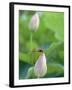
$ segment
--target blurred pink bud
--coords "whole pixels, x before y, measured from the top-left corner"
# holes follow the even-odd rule
[[[37,77],[41,77],[45,76],[45,75],[47,71],[46,58],[45,54],[43,53],[42,52],[38,59],[36,63],[34,68],[34,72]]]
[[[29,23],[29,29],[33,31],[36,31],[38,29],[39,25],[39,17],[38,13],[35,13],[32,17]]]

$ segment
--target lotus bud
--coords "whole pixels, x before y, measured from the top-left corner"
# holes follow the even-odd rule
[[[35,13],[32,17],[29,23],[29,29],[33,31],[36,31],[38,29],[39,25],[39,17],[38,13]]]
[[[34,71],[35,75],[39,78],[40,77],[46,76],[45,75],[47,71],[46,58],[45,54],[42,52],[37,61],[34,67]]]

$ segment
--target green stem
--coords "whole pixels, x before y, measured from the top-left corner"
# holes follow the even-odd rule
[[[32,52],[32,38],[33,36],[31,31],[30,36],[30,49]]]

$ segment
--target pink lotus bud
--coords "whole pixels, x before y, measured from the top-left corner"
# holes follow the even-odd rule
[[[39,25],[39,17],[38,13],[35,13],[32,17],[29,23],[29,29],[33,31],[36,31],[38,29]]]
[[[42,52],[38,59],[35,65],[34,70],[35,75],[39,78],[40,77],[46,76],[45,75],[47,71],[46,58],[45,54],[43,53]]]

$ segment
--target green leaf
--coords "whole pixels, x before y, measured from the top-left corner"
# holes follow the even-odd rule
[[[19,53],[19,60],[22,61],[29,63],[30,63],[29,57],[28,54],[23,53]]]
[[[32,78],[36,78],[35,74],[34,73],[34,67],[30,67],[28,70],[26,77],[26,79]]]
[[[55,42],[51,44],[49,48],[44,50],[44,52],[45,52],[47,56],[51,55],[52,52],[57,48],[59,48],[57,47],[63,43],[64,42]]]
[[[58,40],[64,41],[64,13],[62,12],[45,12],[43,16],[44,17],[43,20],[46,27],[49,28],[57,34],[55,35]]]
[[[63,78],[64,74],[64,66],[60,64],[54,63],[49,63],[48,66],[47,71],[47,75],[44,77],[59,77],[57,76],[61,77],[62,76]]]
[[[27,53],[21,53],[20,51],[19,56],[19,60],[30,64],[34,65],[38,58],[40,54],[39,52],[30,52],[26,54]]]

